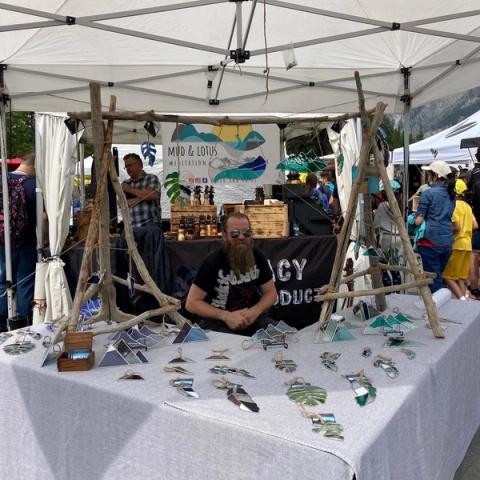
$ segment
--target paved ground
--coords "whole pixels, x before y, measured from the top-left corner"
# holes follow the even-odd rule
[[[454,480],[476,480],[480,479],[480,429],[476,434],[472,442],[462,463],[456,473]]]

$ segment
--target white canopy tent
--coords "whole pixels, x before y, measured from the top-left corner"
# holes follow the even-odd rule
[[[128,1],[17,0],[0,4],[0,92],[7,96],[13,111],[89,111],[88,81],[98,81],[117,97],[117,110],[140,111],[150,110],[175,113],[261,113],[350,112],[358,109],[353,70],[360,71],[368,108],[380,101],[387,103],[389,112],[404,112],[406,147],[409,136],[409,108],[477,86],[480,57],[480,13],[477,0],[426,0],[422,2],[407,0],[393,4],[379,0],[300,0],[294,3],[280,0],[249,1],[199,0],[180,2],[173,0],[137,0],[134,9]],[[293,47],[295,57],[294,68],[286,69],[284,57]],[[408,165],[408,148],[404,160]],[[105,110],[108,99],[104,94]]]
[[[480,13],[477,0],[404,0],[393,4],[379,0],[299,0],[295,3],[280,0],[248,1],[212,0],[137,0],[134,5],[129,1],[16,0],[0,4],[0,111],[6,105],[14,111],[90,111],[88,82],[99,81],[107,92],[117,96],[117,110],[139,111],[152,110],[167,113],[251,114],[278,112],[285,114],[320,112],[350,112],[358,109],[353,70],[360,71],[368,109],[380,100],[388,104],[388,112],[404,112],[405,138],[409,137],[409,108],[477,86],[480,57]],[[283,53],[293,49],[296,59],[294,68],[286,70]],[[108,96],[103,94],[104,108],[108,106]],[[6,152],[2,146],[2,158],[5,162]],[[408,148],[404,160],[408,165]]]
[[[389,104],[389,112],[402,112],[404,107],[401,97],[407,93],[417,105],[476,86],[480,48],[480,12],[477,0],[427,0],[423,2],[404,0],[393,4],[379,0],[348,0],[341,2],[330,0],[300,0],[294,3],[278,0],[255,1],[199,0],[180,2],[173,0],[137,0],[134,5],[128,1],[18,0],[0,4],[0,62],[3,67],[4,92],[9,95],[13,110],[68,111],[89,110],[88,81],[97,80],[117,96],[119,110],[143,111],[219,113],[231,112],[344,112],[358,110],[353,71],[360,70],[369,107],[381,99]],[[283,52],[294,47],[297,66],[286,71]],[[231,57],[230,50],[240,59],[238,65]],[[206,88],[210,79],[213,88]]]
[[[473,162],[474,158],[475,150],[473,152],[468,149],[460,149],[460,143],[463,138],[471,138],[480,137],[480,110],[461,122],[451,127],[436,134],[426,138],[409,146],[410,156],[410,164],[429,164],[435,160],[442,160],[451,163],[459,163],[468,164]],[[393,164],[403,164],[403,148],[398,148],[393,151]]]

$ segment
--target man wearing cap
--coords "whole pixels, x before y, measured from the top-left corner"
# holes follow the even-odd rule
[[[443,287],[442,275],[451,254],[453,241],[452,222],[452,216],[455,204],[455,191],[454,178],[450,168],[445,161],[435,161],[427,166],[422,166],[423,170],[430,172],[431,180],[431,187],[421,194],[418,210],[416,211],[415,225],[419,226],[426,221],[425,236],[417,242],[417,249],[422,259],[424,271],[433,272],[438,275],[429,286],[432,293]]]
[[[454,242],[452,246],[452,254],[443,273],[443,277],[449,287],[458,299],[465,300],[471,297],[470,293],[467,289],[466,284],[470,270],[472,250],[472,231],[478,228],[478,225],[473,214],[472,209],[464,199],[464,195],[467,190],[467,186],[463,180],[459,179],[455,182],[456,201],[452,221],[454,225]]]

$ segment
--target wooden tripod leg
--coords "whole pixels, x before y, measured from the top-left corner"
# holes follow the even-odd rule
[[[420,281],[427,277],[421,272],[417,262],[411,245],[406,227],[387,174],[383,161],[383,157],[380,152],[376,143],[373,143],[373,152],[374,156],[389,204],[393,214],[393,219],[399,231],[400,236],[409,265],[414,277],[415,281]],[[424,302],[429,320],[434,336],[438,338],[444,338],[444,333],[440,325],[436,309],[428,285],[419,286],[420,295]],[[359,97],[364,98],[360,78],[358,72],[355,72],[355,77]],[[360,103],[360,113],[367,123],[369,123],[364,101]]]
[[[365,238],[367,246],[375,246],[376,243],[373,225],[373,215],[370,195],[366,194],[364,197],[363,207],[364,211],[364,218]],[[371,276],[373,289],[380,289],[383,285],[381,272],[377,267],[379,263],[379,258],[370,256],[369,259],[369,264],[371,268]],[[379,293],[375,295],[376,307],[378,311],[384,311],[387,307],[384,293]]]
[[[358,174],[356,179],[352,186],[352,192],[351,192],[343,226],[338,238],[335,258],[330,279],[328,286],[329,290],[338,290],[339,286],[346,254],[351,233],[361,184],[364,178],[372,143],[382,119],[386,104],[379,102],[376,107],[372,124],[367,137],[367,141],[363,142],[360,153]],[[325,301],[322,305],[319,322],[319,328],[322,328],[327,322],[330,317],[333,310],[334,301]]]
[[[71,313],[68,319],[68,330],[75,331],[77,326],[78,321],[89,274],[89,269],[94,247],[96,243],[99,229],[99,223],[104,201],[104,194],[106,186],[106,180],[109,166],[107,162],[102,162],[99,174],[97,178],[97,189],[94,206],[91,218],[88,232],[78,280]],[[92,82],[90,85],[90,94],[92,106],[92,123],[93,137],[94,148],[101,159],[103,148],[103,123],[101,120],[101,109],[100,112],[100,125],[98,115],[93,115],[93,105],[101,106],[100,93],[100,88],[99,84]],[[102,136],[97,134],[102,130]]]
[[[119,181],[117,173],[113,165],[110,165],[109,175],[114,189],[117,195],[118,202],[123,216],[125,232],[125,236],[130,253],[140,275],[144,282],[145,286],[159,303],[163,307],[167,305],[175,305],[178,309],[180,306],[180,301],[163,293],[154,282],[149,273],[142,258],[139,253],[134,239],[132,226],[130,220],[130,216],[127,202]],[[185,322],[190,323],[183,316],[176,311],[167,313],[176,323],[180,328]]]

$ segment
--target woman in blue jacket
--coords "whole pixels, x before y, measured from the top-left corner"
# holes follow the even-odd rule
[[[431,181],[430,188],[421,194],[420,201],[415,220],[417,226],[426,221],[426,230],[423,238],[417,242],[417,249],[422,259],[424,271],[433,272],[437,274],[435,281],[428,286],[433,293],[443,287],[442,273],[447,264],[452,251],[453,237],[452,216],[455,205],[454,177],[448,164],[443,161],[434,161],[430,165],[422,167],[422,169],[431,172]]]

